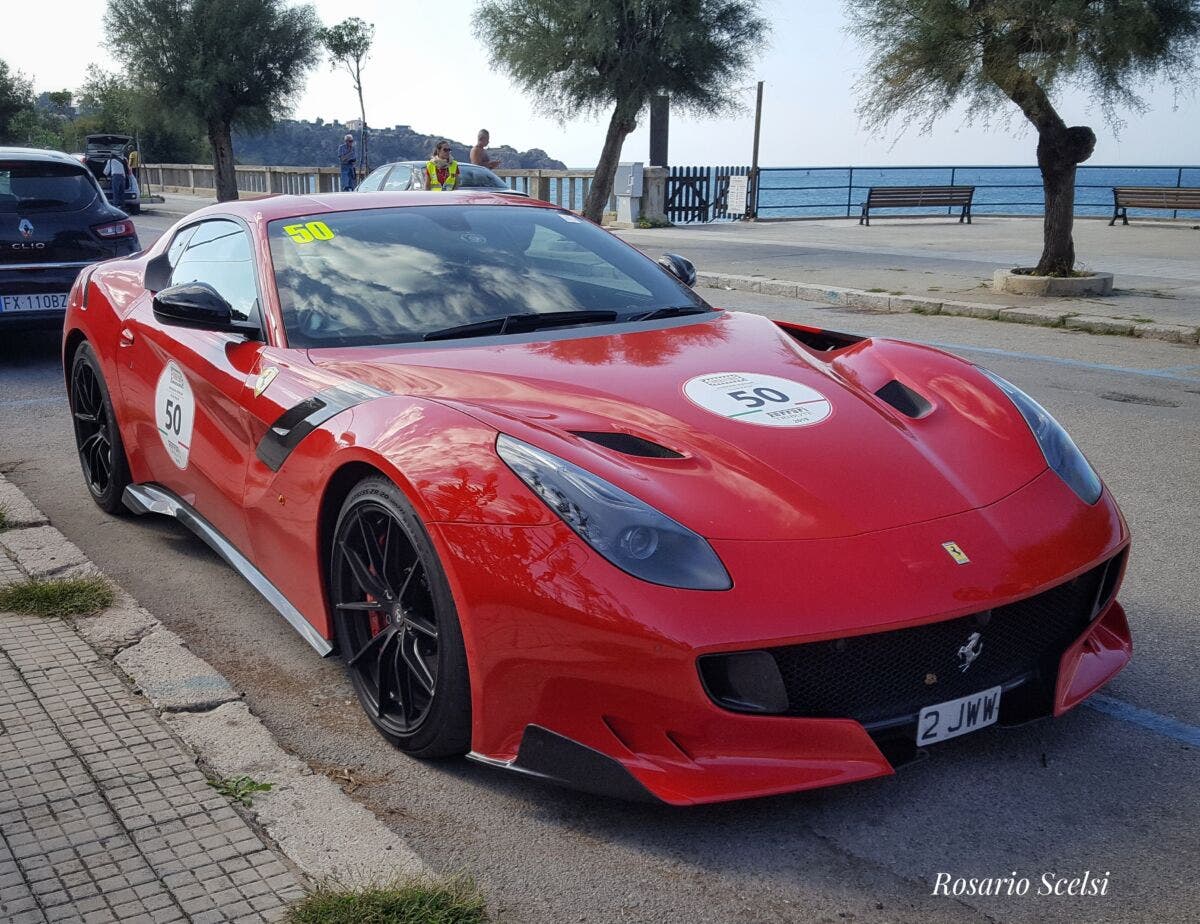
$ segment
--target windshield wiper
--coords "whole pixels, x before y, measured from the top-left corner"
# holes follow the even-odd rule
[[[511,333],[525,332],[545,328],[595,322],[610,322],[618,319],[618,312],[610,310],[570,310],[566,311],[539,313],[517,313],[485,319],[429,332],[422,336],[423,341],[464,338],[492,333],[501,335]]]
[[[696,306],[671,306],[658,308],[648,312],[629,316],[624,320],[631,321],[643,321],[701,313],[708,313],[711,309]]]

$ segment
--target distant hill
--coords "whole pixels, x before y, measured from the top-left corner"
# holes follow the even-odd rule
[[[267,132],[258,134],[234,133],[234,149],[237,162],[243,164],[289,166],[336,166],[336,151],[346,133],[353,130],[357,142],[359,133],[341,122],[329,122],[319,119],[315,121],[282,120]],[[410,126],[399,125],[388,129],[370,129],[368,153],[371,167],[392,161],[428,159],[435,142],[445,136],[426,135],[413,131]],[[565,164],[552,158],[544,151],[536,148],[521,152],[507,146],[490,146],[489,151],[492,158],[501,160],[501,168],[521,168],[566,169]],[[467,161],[472,143],[450,141],[456,160]]]

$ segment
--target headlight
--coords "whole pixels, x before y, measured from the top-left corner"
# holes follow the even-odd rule
[[[520,478],[589,545],[618,568],[645,581],[673,587],[701,590],[728,590],[733,584],[715,552],[702,537],[603,479],[548,452],[501,434],[496,441],[497,453]]]
[[[1034,434],[1048,464],[1085,503],[1092,504],[1098,500],[1102,487],[1098,476],[1062,426],[1032,398],[1011,383],[985,369],[977,367],[1009,397],[1025,419]]]

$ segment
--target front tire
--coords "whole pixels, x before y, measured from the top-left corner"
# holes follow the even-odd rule
[[[443,568],[420,519],[400,490],[384,477],[369,477],[360,482],[345,499],[335,527],[327,581],[336,636],[358,699],[375,727],[397,747],[417,758],[432,758],[460,755],[469,750],[471,717],[469,680],[460,624]]]
[[[109,393],[99,363],[91,346],[85,340],[76,351],[72,363],[69,395],[77,447],[86,485],[92,498],[100,508],[111,514],[123,512],[122,495],[131,480],[127,460]]]

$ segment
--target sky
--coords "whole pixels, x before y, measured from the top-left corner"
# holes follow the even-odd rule
[[[1010,123],[989,129],[966,123],[961,112],[949,111],[927,135],[897,122],[884,133],[866,133],[856,116],[855,82],[868,63],[867,53],[845,34],[841,0],[762,0],[762,11],[773,27],[737,94],[744,104],[741,114],[719,119],[699,119],[671,113],[669,158],[672,165],[729,165],[750,163],[753,138],[755,83],[765,81],[760,166],[1032,164],[1036,139],[1018,113]],[[581,117],[562,124],[539,113],[535,103],[490,66],[487,53],[470,28],[473,0],[459,2],[460,14],[441,12],[454,6],[438,6],[433,18],[455,25],[430,25],[421,5],[384,0],[315,0],[313,7],[328,26],[352,14],[376,25],[375,44],[363,74],[368,123],[379,128],[407,124],[417,131],[472,143],[479,128],[489,128],[493,144],[525,149],[537,147],[572,167],[594,167],[605,135],[608,119]],[[32,80],[37,91],[79,87],[90,62],[117,71],[121,65],[103,45],[103,0],[42,0],[18,5],[5,0],[0,58]],[[1121,112],[1125,127],[1115,136],[1097,108],[1081,93],[1065,92],[1054,100],[1068,123],[1094,127],[1098,141],[1091,165],[1194,164],[1200,163],[1200,99],[1195,94],[1179,96],[1167,85],[1142,87],[1147,113]],[[293,117],[344,121],[357,117],[357,102],[349,76],[323,63],[299,81]],[[622,160],[648,159],[648,133],[644,123],[626,140]]]

